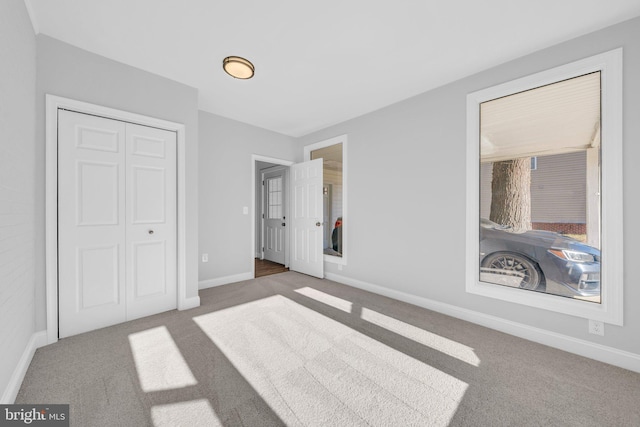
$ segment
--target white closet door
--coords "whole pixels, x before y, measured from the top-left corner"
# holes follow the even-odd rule
[[[176,154],[176,133],[78,113],[60,110],[58,118],[58,192],[59,334],[61,338],[176,308],[177,303]]]
[[[131,124],[127,124],[126,132],[127,148],[126,163],[127,167],[126,212],[127,236],[127,320],[133,319],[177,308],[177,280],[176,261],[177,257],[176,166],[176,136],[175,132]]]
[[[58,189],[59,335],[64,337],[126,321],[125,280],[125,245],[126,238],[125,215],[125,123],[83,114],[60,110],[58,117]]]

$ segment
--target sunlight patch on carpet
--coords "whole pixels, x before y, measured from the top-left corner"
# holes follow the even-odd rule
[[[216,415],[211,405],[207,399],[200,399],[196,400],[162,405],[157,405],[151,408],[151,416],[154,427],[188,427],[199,426],[216,427],[224,425]]]
[[[472,348],[465,345],[430,332],[394,318],[364,307],[360,318],[383,328],[396,333],[414,341],[434,349],[462,361],[477,367],[480,366],[480,360],[477,356]]]
[[[196,380],[184,359],[181,353],[166,327],[162,326],[129,335],[130,346],[134,359],[140,385],[143,391],[150,392],[180,388],[197,384]]]
[[[352,303],[346,300],[336,297],[315,289],[308,287],[296,289],[295,288],[295,292],[299,293],[307,297],[315,300],[340,310],[351,314],[352,307]]]
[[[194,320],[284,423],[288,425],[420,425],[443,426],[448,425],[463,398],[468,384],[410,356],[283,296],[278,295],[195,317]]]

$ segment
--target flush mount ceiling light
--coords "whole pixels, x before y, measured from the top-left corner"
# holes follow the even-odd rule
[[[253,64],[249,61],[241,57],[235,56],[228,56],[223,61],[223,68],[225,72],[235,78],[242,79],[249,79],[253,77],[255,69]]]

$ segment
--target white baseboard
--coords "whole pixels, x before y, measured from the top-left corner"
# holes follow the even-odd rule
[[[611,347],[568,336],[478,312],[383,287],[332,273],[324,273],[327,279],[415,305],[470,322],[565,351],[613,365],[636,372],[640,372],[640,355]]]
[[[178,310],[186,310],[198,307],[200,306],[200,300],[199,296],[189,298],[185,298],[182,302],[178,307]]]
[[[214,279],[205,280],[199,282],[199,288],[200,290],[209,288],[228,284],[246,280],[250,280],[254,278],[253,273],[249,272],[234,275],[226,276]]]
[[[16,398],[34,354],[37,349],[46,345],[47,345],[47,331],[45,330],[33,334],[27,344],[6,388],[3,393],[2,397],[1,404],[13,404]]]

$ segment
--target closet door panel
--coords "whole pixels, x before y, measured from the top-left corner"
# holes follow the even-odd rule
[[[175,132],[140,126],[127,123],[127,177],[129,184],[127,188],[127,212],[126,216],[128,241],[127,278],[127,318],[132,319],[176,308],[177,304],[177,231],[176,148],[177,138]]]
[[[58,117],[58,234],[59,304],[59,336],[64,337],[126,321],[125,280],[125,244],[126,235],[125,212],[125,123],[68,111],[60,110]]]

